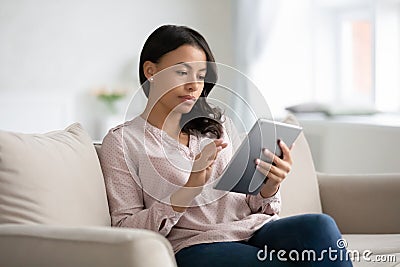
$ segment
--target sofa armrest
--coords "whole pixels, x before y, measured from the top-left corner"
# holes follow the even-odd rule
[[[357,175],[336,175],[317,173],[322,207],[324,213],[328,214],[333,217],[342,233],[347,234],[387,234],[400,233],[400,174],[379,174]]]
[[[63,267],[70,266],[94,266],[98,267],[121,266],[176,266],[175,258],[170,243],[162,236],[158,234],[147,230],[135,229],[126,229],[106,227],[71,227],[36,225],[24,225],[6,224],[0,226],[0,266],[6,266],[10,267],[19,266],[42,266],[40,267],[53,266]]]

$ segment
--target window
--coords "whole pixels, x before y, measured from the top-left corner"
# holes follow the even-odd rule
[[[373,96],[373,82],[372,59],[372,24],[371,20],[367,18],[363,19],[351,18],[341,20],[340,31],[340,37],[341,41],[340,48],[340,80],[341,84],[340,99],[342,103],[350,103],[364,104],[368,105],[373,104],[374,97]]]
[[[400,66],[400,1],[394,0],[381,0],[377,1],[369,0],[360,1],[354,0],[348,1],[321,0],[314,1],[315,19],[314,45],[316,49],[314,54],[315,70],[315,91],[316,99],[325,102],[333,102],[348,105],[374,107],[383,111],[400,111],[400,84],[399,80]]]
[[[354,108],[361,107],[376,108],[383,111],[400,112],[400,0],[281,0],[274,6],[264,4],[258,10],[261,17],[268,15],[272,18],[267,24],[260,20],[259,41],[256,48],[261,48],[257,56],[249,59],[249,74],[267,100],[273,114],[281,113],[286,106],[313,101]]]

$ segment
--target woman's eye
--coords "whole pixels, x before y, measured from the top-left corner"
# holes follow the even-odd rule
[[[185,71],[176,71],[177,74],[181,76],[187,75],[187,72]]]
[[[205,80],[205,75],[199,75],[198,78],[200,80]]]

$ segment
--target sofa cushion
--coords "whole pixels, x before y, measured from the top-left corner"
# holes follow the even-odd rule
[[[0,224],[9,223],[35,223],[65,225],[87,225],[110,226],[110,220],[104,182],[99,162],[91,139],[79,123],[75,123],[63,130],[55,131],[43,134],[28,134],[0,131]]]
[[[318,185],[317,178],[314,166],[310,149],[306,139],[302,132],[295,142],[295,145],[291,152],[293,161],[292,170],[283,182],[281,188],[282,208],[280,216],[283,217],[299,214],[310,213],[321,213],[322,211]],[[294,115],[290,114],[282,121],[290,124],[299,125],[299,124]]]
[[[341,244],[347,244],[347,248],[350,255],[354,255],[353,263],[354,267],[364,267],[371,266],[382,267],[397,266],[398,262],[400,258],[400,234],[372,234],[368,235],[360,234],[349,234],[347,235],[343,235],[343,239],[347,242]]]

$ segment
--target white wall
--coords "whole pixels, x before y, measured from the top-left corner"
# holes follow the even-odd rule
[[[34,132],[39,132],[77,121],[81,122],[94,139],[100,139],[102,134],[97,131],[98,116],[105,113],[90,93],[95,88],[103,87],[128,89],[131,93],[137,89],[137,62],[141,47],[148,35],[161,24],[170,23],[190,26],[202,33],[208,41],[218,62],[231,65],[233,61],[231,0],[212,1],[162,0],[145,1],[119,0],[115,1],[107,0],[54,0],[0,0],[0,115],[0,129]],[[55,117],[54,106],[65,106],[66,114]],[[27,127],[25,122],[29,118],[31,126]],[[37,122],[37,128],[32,121]]]

